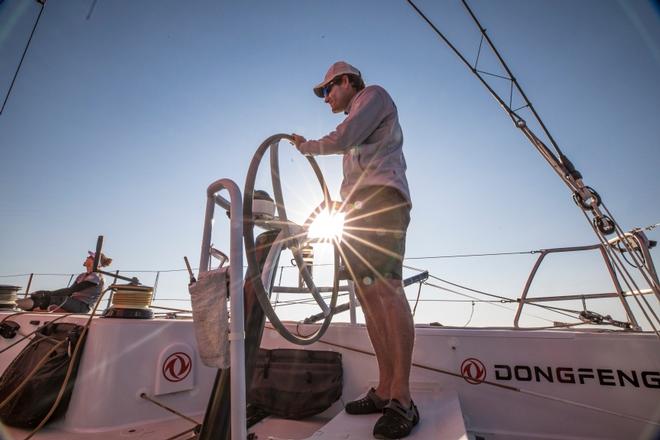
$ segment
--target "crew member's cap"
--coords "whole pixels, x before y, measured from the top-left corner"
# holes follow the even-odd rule
[[[343,61],[338,61],[333,64],[328,70],[324,78],[323,82],[314,87],[313,90],[316,96],[323,99],[323,88],[334,79],[340,75],[349,74],[355,75],[361,77],[360,71],[353,66]]]

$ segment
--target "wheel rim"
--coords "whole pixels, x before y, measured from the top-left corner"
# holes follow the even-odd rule
[[[252,206],[256,176],[263,157],[267,150],[271,149],[270,161],[271,169],[271,177],[278,216],[282,222],[282,231],[280,235],[284,234],[287,241],[299,244],[297,237],[293,236],[287,216],[282,192],[279,169],[278,153],[279,141],[284,140],[292,140],[291,136],[284,134],[276,134],[266,139],[259,147],[255,153],[249,167],[245,183],[243,211],[244,223],[244,240],[248,265],[246,277],[250,279],[255,289],[257,299],[269,320],[282,337],[288,341],[298,345],[306,345],[314,343],[322,337],[331,322],[332,314],[337,301],[339,284],[338,276],[339,260],[339,254],[336,241],[333,241],[334,259],[334,273],[332,294],[329,305],[325,303],[302,259],[301,246],[295,245],[290,248],[302,277],[306,285],[325,314],[325,318],[317,331],[310,335],[304,336],[295,335],[286,328],[272,307],[261,277],[261,271],[257,262],[254,236],[255,220],[253,215]],[[315,160],[311,157],[307,156],[308,161],[312,167],[318,179],[324,194],[324,200],[320,206],[333,206],[328,190],[319,167]],[[312,217],[319,208],[317,207],[313,212]]]

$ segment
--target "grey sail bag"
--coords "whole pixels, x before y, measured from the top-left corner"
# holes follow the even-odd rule
[[[247,399],[249,405],[269,414],[289,419],[300,419],[317,414],[328,408],[341,397],[343,382],[342,360],[340,352],[291,349],[278,349],[270,350],[260,349]]]

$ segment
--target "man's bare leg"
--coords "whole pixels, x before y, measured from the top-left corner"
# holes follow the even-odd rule
[[[409,379],[414,341],[414,325],[411,312],[400,280],[379,279],[369,286],[361,286],[364,303],[370,304],[364,309],[369,334],[378,360],[380,377],[379,388],[385,393],[387,398],[396,399],[404,406],[409,406],[411,400],[409,386]],[[384,394],[377,392],[382,398]],[[389,386],[389,391],[384,387]]]
[[[368,334],[375,352],[379,371],[379,379],[377,387],[375,389],[378,396],[385,400],[390,400],[390,392],[394,371],[394,366],[391,359],[387,354],[388,347],[384,343],[383,338],[378,336],[385,334],[387,325],[384,319],[379,314],[382,308],[379,303],[378,292],[371,289],[367,290],[367,286],[362,285],[357,288],[358,297],[365,317],[366,325]]]

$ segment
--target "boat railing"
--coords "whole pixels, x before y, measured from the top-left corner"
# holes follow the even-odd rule
[[[625,247],[619,246],[621,240],[627,240],[629,245],[641,255],[641,260],[653,277],[657,286],[658,278],[649,248],[654,247],[656,243],[649,240],[642,230],[633,230],[622,237],[613,239],[605,244],[544,249],[537,251],[539,255],[527,279],[521,296],[518,300],[518,306],[514,319],[514,328],[520,328],[519,323],[523,308],[527,304],[535,304],[556,301],[581,300],[586,313],[586,299],[620,298],[619,299],[633,330],[642,330],[632,310],[628,301],[630,297],[654,294],[653,289],[636,289],[629,291],[624,291],[616,271],[612,264],[612,260],[608,256],[608,248],[612,248],[623,254],[628,251]],[[599,250],[615,290],[613,292],[569,295],[564,295],[537,297],[530,298],[528,294],[540,267],[548,255],[572,252],[594,251]]]
[[[583,313],[575,311],[576,318],[581,319],[581,325],[613,324],[624,329],[641,330],[638,313],[631,305],[642,297],[654,296],[653,289],[624,289],[612,265],[612,258],[606,258],[607,252],[616,252],[626,257],[624,249],[615,238],[609,241],[606,246],[601,244],[543,249],[528,252],[538,256],[526,279],[521,295],[513,295],[509,298],[499,297],[502,304],[518,304],[512,311],[513,328],[528,328],[521,324],[523,313],[530,306],[538,307],[560,301],[581,301]],[[611,291],[606,288],[599,291],[581,293],[534,296],[530,294],[542,264],[547,262],[546,256],[573,253],[589,252],[599,252],[613,287]],[[136,276],[154,288],[153,302],[152,307],[157,314],[170,318],[190,317],[190,297],[172,294],[172,286],[177,291],[184,289],[187,282],[186,269],[166,269],[162,270],[121,270],[113,271],[115,275]],[[31,292],[43,287],[44,279],[56,277],[71,283],[76,274],[56,273],[23,273],[15,275],[2,275],[3,284],[7,278],[12,283],[24,285],[26,290],[17,292],[18,297],[26,296]],[[304,295],[310,292],[304,287],[293,287],[281,284],[284,269],[296,269],[295,265],[282,265],[277,268],[280,281],[272,286],[272,302],[274,308],[289,306],[303,306],[311,302],[304,299],[281,300],[282,295]],[[587,311],[587,301],[609,299],[618,298],[627,318],[627,322],[601,320],[598,314]],[[633,243],[637,253],[657,282],[657,275],[649,248],[655,247],[655,242],[648,240],[641,230],[634,230],[625,234],[625,239]],[[334,315],[350,311],[349,323],[355,324],[358,320],[357,310],[359,306],[352,283],[341,284],[339,291],[342,295],[348,297],[348,303],[337,305],[333,311]],[[418,282],[431,288],[436,286],[425,281],[430,275],[422,269],[415,269],[421,272],[410,278],[411,282],[404,281],[404,285],[411,285]],[[230,202],[215,193],[212,198],[213,204],[229,211]],[[204,248],[207,252],[203,257],[208,269],[211,258],[218,258],[209,243]],[[302,323],[313,323],[318,321],[318,315],[303,315]],[[412,307],[423,301],[418,294],[416,299],[408,299]],[[317,287],[320,293],[330,293],[331,287]],[[415,278],[425,274],[426,278],[419,280]],[[107,298],[109,308],[113,299]]]
[[[207,190],[207,202],[204,222],[199,269],[200,274],[209,271],[213,255],[211,242],[215,207],[217,205],[229,211],[230,223],[229,288],[231,313],[229,338],[230,356],[230,368],[232,373],[230,377],[231,410],[231,440],[247,439],[246,412],[245,347],[243,273],[243,203],[240,189],[235,182],[229,179],[220,179],[211,184]],[[230,202],[217,193],[226,189],[230,195]]]

